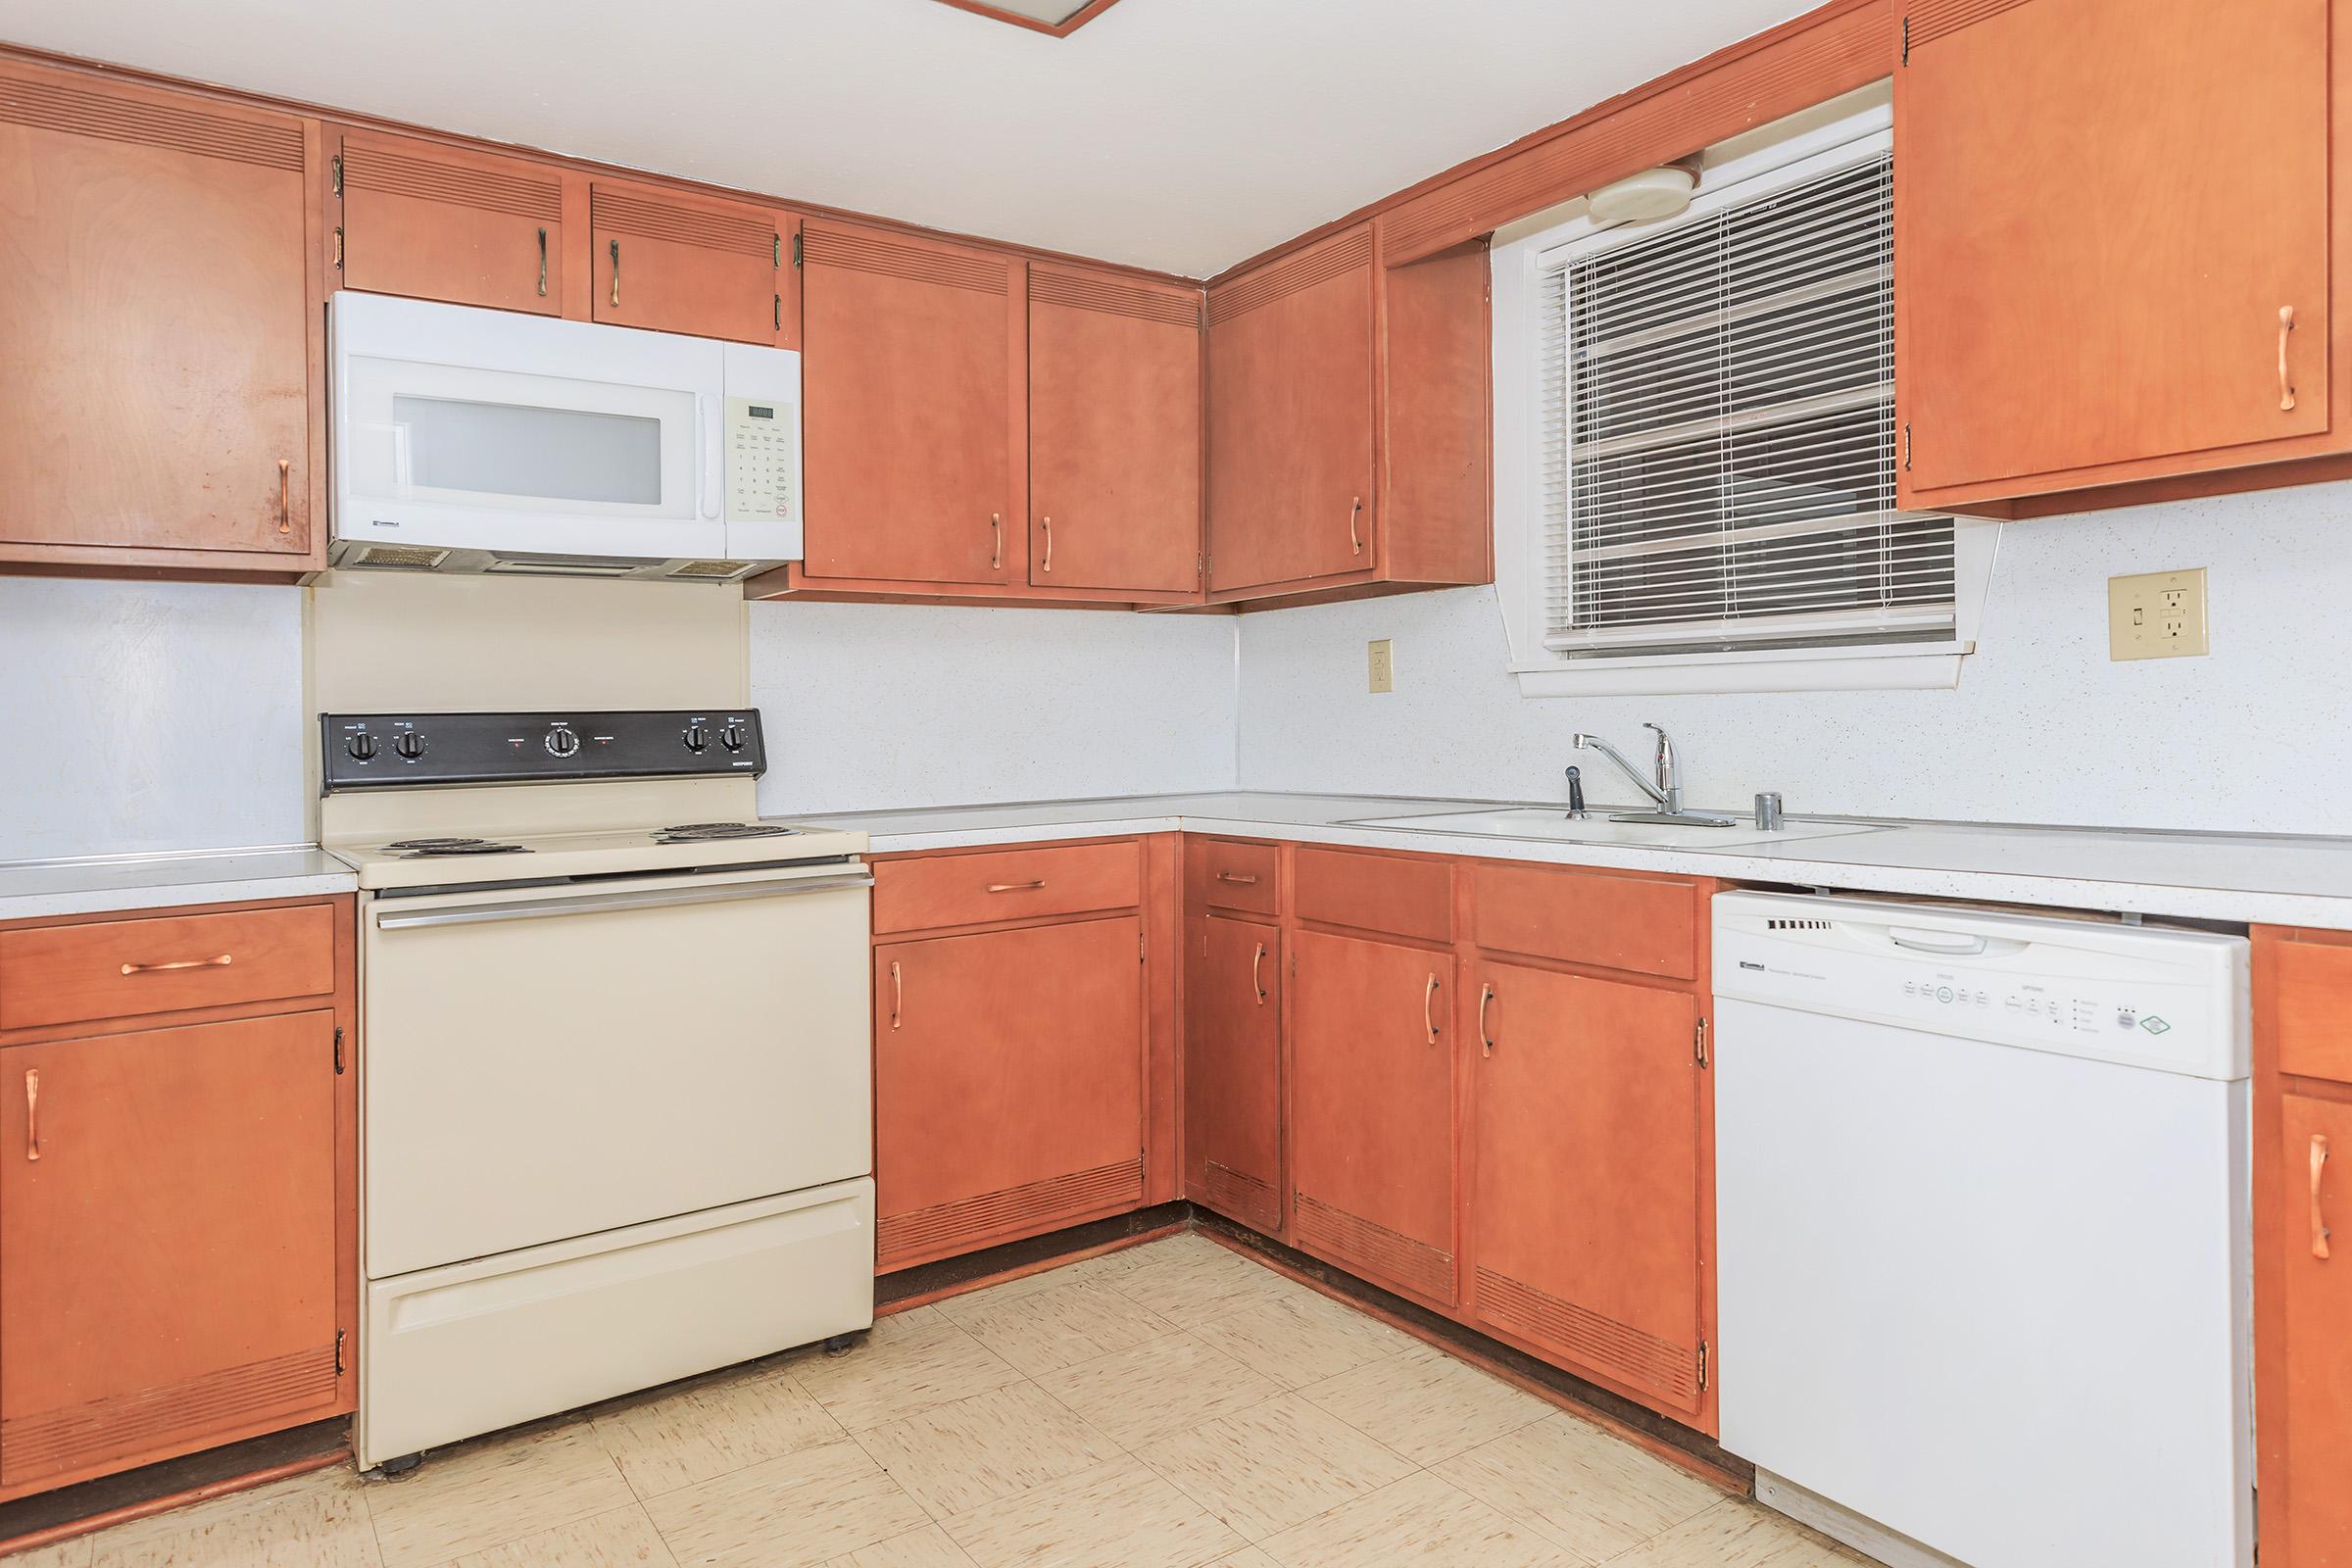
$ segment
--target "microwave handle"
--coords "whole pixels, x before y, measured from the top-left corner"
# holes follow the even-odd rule
[[[717,519],[720,514],[722,433],[711,414],[711,397],[708,394],[698,394],[696,400],[696,442],[702,457],[702,472],[700,486],[700,514],[706,519]]]

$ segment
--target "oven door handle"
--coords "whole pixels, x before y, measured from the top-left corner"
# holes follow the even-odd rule
[[[871,888],[875,880],[870,872],[859,872],[804,879],[642,892],[617,892],[436,907],[416,910],[381,909],[374,915],[377,929],[385,931],[541,918],[589,913],[635,910]]]

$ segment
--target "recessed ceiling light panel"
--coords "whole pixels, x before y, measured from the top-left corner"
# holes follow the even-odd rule
[[[1058,37],[1066,35],[1108,9],[1117,0],[940,0],[945,5]]]

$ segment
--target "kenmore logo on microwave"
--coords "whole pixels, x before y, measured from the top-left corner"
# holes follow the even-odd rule
[[[1744,970],[1750,970],[1760,972],[1764,971],[1766,966],[1760,962],[1749,960],[1739,960],[1739,967]]]

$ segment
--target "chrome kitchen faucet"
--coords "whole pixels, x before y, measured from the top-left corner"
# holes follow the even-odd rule
[[[1656,781],[1645,779],[1614,746],[1598,736],[1578,731],[1571,739],[1575,748],[1595,750],[1610,761],[1657,807],[1656,810],[1613,814],[1611,819],[1622,822],[1729,827],[1735,825],[1732,818],[1683,810],[1683,787],[1678,754],[1668,733],[1656,723],[1643,724],[1656,735],[1653,768]]]

